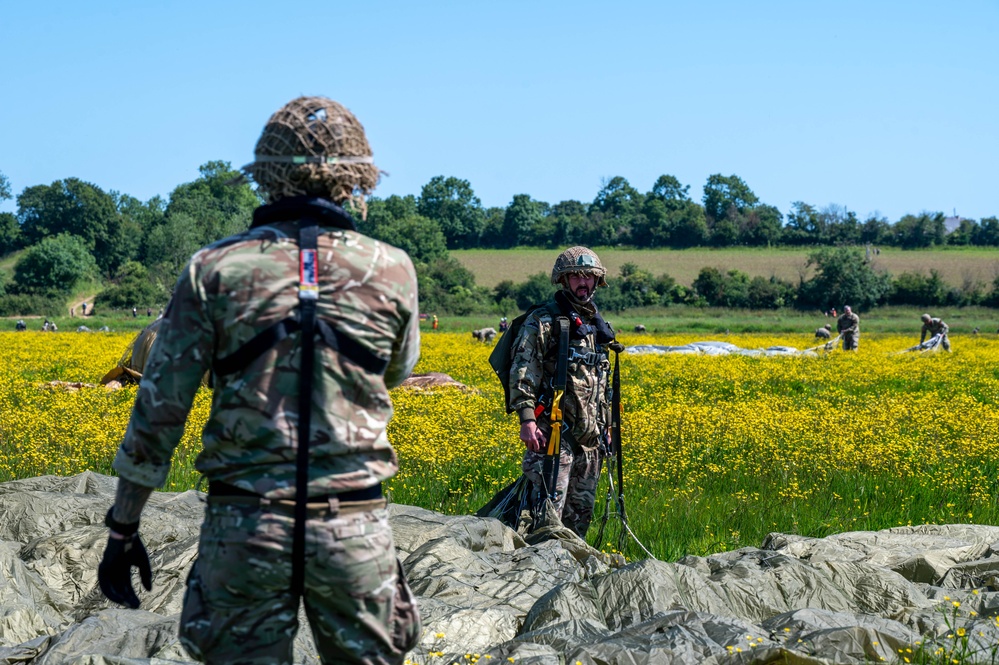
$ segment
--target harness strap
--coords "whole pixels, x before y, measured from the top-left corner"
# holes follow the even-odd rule
[[[569,320],[565,317],[560,316],[555,321],[559,329],[559,347],[556,368],[556,373],[550,420],[551,430],[545,457],[542,468],[542,474],[547,486],[548,496],[554,503],[557,499],[557,484],[559,472],[563,418],[561,402],[567,383],[567,374],[570,327]]]
[[[317,244],[318,228],[315,219],[303,219],[299,226],[300,277],[299,286],[299,309],[302,334],[301,343],[296,470],[295,520],[293,529],[292,568],[291,590],[296,598],[301,597],[304,591],[305,543],[305,530],[308,511],[309,455],[315,347],[316,306],[318,299],[318,259]]]
[[[302,330],[300,320],[290,317],[274,324],[256,335],[231,354],[215,361],[213,367],[216,375],[223,376],[234,373],[248,366],[262,355],[291,335]],[[316,324],[320,340],[328,347],[334,350],[368,372],[381,375],[387,368],[389,360],[371,351],[347,334],[339,330],[323,319],[317,319]]]

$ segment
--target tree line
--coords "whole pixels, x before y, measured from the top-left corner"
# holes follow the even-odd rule
[[[861,244],[914,248],[948,245],[999,245],[999,221],[994,216],[977,221],[964,219],[948,234],[943,213],[908,214],[892,224],[876,215],[861,222],[854,212],[833,204],[822,209],[796,201],[785,217],[775,206],[763,204],[739,176],[710,175],[701,202],[692,201],[688,189],[673,176],[663,174],[644,195],[619,176],[606,182],[589,205],[572,199],[552,205],[518,193],[506,208],[484,208],[467,180],[437,175],[416,195],[370,199],[366,220],[357,216],[360,231],[406,250],[413,258],[420,282],[422,309],[457,314],[496,312],[506,314],[551,291],[546,275],[535,275],[522,284],[504,283],[491,290],[475,285],[474,275],[448,254],[456,248],[534,246],[554,249],[571,245],[657,247],[810,245],[824,248],[811,255],[819,278],[836,262],[855,266],[851,273],[867,275],[847,299],[861,307],[893,302],[922,305],[994,303],[994,290],[978,284],[949,287],[936,275],[903,274],[895,278],[873,271],[859,251],[842,249]],[[166,199],[157,196],[145,201],[74,178],[26,187],[16,198],[17,213],[0,213],[0,256],[24,249],[10,275],[0,275],[0,314],[61,314],[67,295],[88,279],[101,288],[97,306],[112,309],[164,305],[181,267],[198,248],[248,227],[261,200],[255,191],[228,162],[213,161],[200,166],[198,179],[177,186]],[[613,310],[678,303],[760,308],[822,305],[838,291],[813,280],[796,284],[706,267],[692,285],[679,285],[667,275],[656,277],[629,264],[599,296],[603,307]],[[0,201],[14,198],[9,180],[0,172]]]
[[[948,245],[999,246],[999,219],[993,216],[979,220],[955,218],[956,228],[948,232],[944,212],[929,212],[906,215],[893,223],[875,214],[863,220],[844,206],[831,204],[822,208],[797,200],[784,215],[777,207],[764,203],[738,175],[709,175],[701,202],[691,199],[689,188],[672,175],[662,175],[644,195],[620,175],[607,181],[589,204],[570,199],[553,205],[524,194],[515,195],[506,207],[484,207],[467,180],[441,176],[431,179],[417,196],[394,196],[372,202],[371,230],[383,225],[402,224],[411,229],[419,228],[423,236],[441,234],[445,249],[526,247],[554,248],[574,245],[603,246],[623,245],[644,248],[668,248],[750,246],[867,245],[918,248]]]

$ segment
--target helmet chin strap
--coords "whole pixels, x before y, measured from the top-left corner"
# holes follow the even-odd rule
[[[572,302],[583,305],[589,305],[592,301],[595,289],[590,291],[589,292],[585,300],[578,297],[571,289],[568,284],[568,280],[564,280],[563,285],[563,290]]]

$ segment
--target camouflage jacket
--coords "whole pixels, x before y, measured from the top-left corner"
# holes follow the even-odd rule
[[[853,334],[855,335],[859,333],[859,316],[855,313],[851,312],[850,314],[844,314],[840,316],[837,322],[837,331],[842,334]]]
[[[932,318],[929,322],[923,324],[921,335],[921,343],[928,333],[931,337],[937,335],[946,335],[949,331],[949,326],[939,318]]]
[[[555,377],[559,342],[549,306],[536,308],[524,322],[514,343],[510,379],[510,407],[519,414],[521,421],[535,419],[534,410],[540,398],[546,406],[544,413],[537,417],[538,425],[547,438],[550,434],[550,403]],[[568,363],[566,390],[561,403],[567,438],[570,443],[582,448],[594,448],[598,446],[609,422],[611,388],[609,380],[609,363],[607,349],[596,344],[595,333],[584,336],[570,335],[570,355],[594,353],[596,362],[592,364],[579,360]]]
[[[384,375],[371,374],[324,344],[316,343],[310,441],[310,495],[369,487],[397,473],[397,459],[385,433],[393,409],[387,390],[407,378],[419,357],[419,326],[416,277],[411,261],[403,251],[347,229],[353,222],[338,208],[322,199],[300,197],[257,209],[252,228],[197,251],[180,276],[146,366],[123,443],[113,465],[121,477],[145,487],[163,486],[202,375],[217,358],[226,358],[261,331],[297,312],[299,271],[298,218],[317,217],[320,222],[318,242],[320,293],[316,315],[389,362]],[[211,412],[202,434],[203,448],[194,466],[210,480],[220,480],[272,498],[293,498],[295,485],[300,355],[299,334],[295,333],[236,373],[215,377]]]

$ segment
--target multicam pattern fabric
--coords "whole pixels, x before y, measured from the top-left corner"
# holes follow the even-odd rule
[[[556,485],[556,498],[553,505],[563,524],[585,540],[588,529],[593,517],[594,507],[601,466],[601,460],[597,449],[584,449],[575,454],[569,446],[563,446],[560,458],[559,472]],[[532,485],[530,503],[534,524],[538,524],[541,517],[539,513],[549,495],[546,491],[546,482],[543,472],[544,454],[527,450],[522,460],[522,471]]]
[[[298,600],[290,591],[293,509],[269,510],[258,506],[209,502],[201,534],[198,558],[190,572],[179,629],[181,642],[190,655],[203,662],[242,665],[292,664],[292,643],[298,628]],[[400,662],[419,637],[420,625],[412,594],[398,564],[386,509],[341,515],[331,509],[311,510],[307,521],[305,607],[321,660],[325,663],[383,664]]]
[[[419,337],[416,280],[411,262],[405,252],[349,230],[319,227],[320,287],[317,315],[389,362],[384,377],[369,373],[325,345],[317,344],[310,451],[310,496],[366,488],[395,475],[398,461],[385,433],[393,409],[387,391],[409,375],[419,356]],[[256,226],[198,251],[183,271],[150,354],[126,434],[113,465],[122,477],[146,487],[162,487],[201,377],[215,357],[226,358],[261,331],[295,313],[298,301],[298,230],[294,219]],[[271,498],[294,497],[300,355],[295,334],[234,375],[216,376],[211,414],[203,432],[203,449],[196,461],[196,468],[207,476]],[[314,200],[297,211],[303,215],[319,204]]]
[[[257,334],[296,313],[299,277],[298,220],[309,216],[320,221],[318,317],[388,362],[384,376],[365,370],[339,351],[317,343],[310,432],[309,497],[371,487],[397,473],[397,459],[385,433],[393,411],[387,390],[403,382],[418,361],[419,341],[416,276],[406,253],[345,228],[353,225],[340,209],[320,199],[283,201],[257,210],[252,229],[198,251],[182,273],[147,362],[126,434],[113,466],[135,491],[163,484],[201,378],[216,358],[227,359]],[[181,640],[192,656],[214,663],[291,663],[299,599],[291,592],[293,512],[280,513],[277,505],[294,505],[301,356],[296,333],[231,374],[214,375],[213,403],[195,467],[209,478],[264,496],[265,500],[210,496],[196,564],[189,578],[181,624]],[[306,525],[305,607],[321,658],[326,663],[399,663],[419,637],[419,616],[395,553],[384,507],[342,515],[336,498],[312,511]]]
[[[860,329],[859,328],[859,317],[854,311],[840,316],[837,322],[837,331],[842,335],[843,350],[857,350],[859,346]]]
[[[581,361],[570,361],[568,365],[566,390],[561,403],[564,416],[565,435],[563,439],[578,449],[599,447],[609,421],[610,386],[608,381],[610,365],[606,349],[597,345],[593,333],[584,337],[570,336],[570,355],[596,354],[599,360],[592,364]],[[510,406],[523,417],[535,408],[539,398],[550,399],[557,361],[558,341],[549,307],[542,307],[533,311],[525,321],[514,344],[513,357],[510,373]],[[551,430],[547,409],[537,420],[538,427],[548,438]]]
[[[565,525],[584,538],[591,521],[600,466],[598,451],[609,422],[610,390],[609,373],[610,366],[606,350],[595,342],[595,334],[583,336],[570,335],[570,357],[578,358],[568,363],[566,388],[561,402],[563,413],[563,437],[555,507]],[[539,399],[549,407],[537,419],[537,425],[547,439],[551,437],[550,402],[556,368],[559,343],[551,313],[551,305],[534,310],[525,321],[514,344],[512,365],[510,372],[510,401],[512,409],[520,414],[522,420],[534,417],[533,411]],[[526,450],[521,467],[532,483],[532,513],[537,514],[546,498],[541,470],[545,455]],[[596,362],[580,361],[579,356],[586,356]]]

